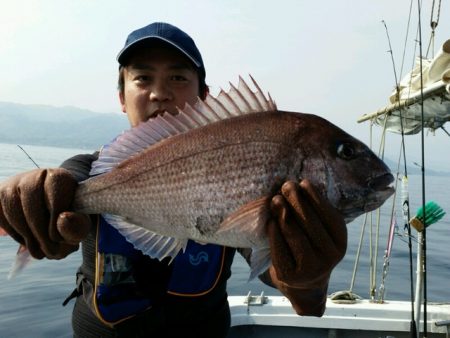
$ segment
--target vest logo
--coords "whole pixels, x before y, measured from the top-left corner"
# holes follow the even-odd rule
[[[208,262],[209,257],[207,253],[204,251],[200,251],[195,255],[189,254],[189,260],[190,264],[196,266],[202,263],[203,262]]]

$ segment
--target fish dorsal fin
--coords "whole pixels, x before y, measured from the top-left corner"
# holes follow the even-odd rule
[[[178,108],[179,114],[174,116],[167,112],[140,124],[135,127],[125,131],[110,143],[101,149],[98,160],[93,162],[90,174],[92,176],[108,172],[125,160],[141,152],[150,146],[162,140],[211,123],[237,116],[255,112],[272,111],[276,110],[276,105],[270,96],[266,97],[254,79],[250,76],[251,81],[256,89],[255,93],[240,76],[237,88],[230,83],[231,87],[227,93],[223,90],[215,97],[208,94],[205,100],[198,99],[194,105],[186,104],[182,110]]]

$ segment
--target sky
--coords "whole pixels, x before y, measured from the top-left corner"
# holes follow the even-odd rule
[[[116,87],[118,66],[116,56],[131,31],[155,21],[165,21],[180,27],[193,37],[202,54],[207,72],[207,81],[214,95],[220,88],[229,89],[229,82],[236,83],[240,74],[246,79],[250,73],[265,92],[270,92],[280,109],[320,115],[366,143],[378,148],[381,128],[374,126],[371,134],[369,123],[357,123],[358,118],[385,106],[395,83],[393,67],[386,31],[382,19],[387,23],[398,78],[411,69],[414,49],[417,44],[417,1],[397,0],[319,1],[285,0],[274,1],[262,0],[197,0],[193,1],[171,0],[160,1],[144,0],[123,1],[111,0],[0,0],[0,62],[1,66],[0,101],[59,106],[74,106],[98,112],[120,112]],[[450,137],[438,130],[435,135],[425,133],[426,168],[450,170]],[[450,4],[443,0],[433,49],[436,53],[444,41],[450,38]],[[421,135],[406,136],[407,163],[421,162]],[[424,53],[430,37],[430,23],[432,1],[424,1],[422,11],[422,44]],[[400,150],[400,137],[391,133],[387,138],[386,156],[396,160]],[[406,36],[410,5],[413,10],[408,39]],[[407,46],[402,75],[400,71],[405,42]]]

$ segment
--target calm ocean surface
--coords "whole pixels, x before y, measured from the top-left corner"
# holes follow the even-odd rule
[[[81,261],[79,253],[75,253],[63,261],[36,261],[18,277],[12,280],[6,278],[18,246],[11,238],[2,237],[0,241],[0,338],[9,337],[71,337],[71,313],[73,301],[63,308],[61,304],[74,287],[75,272]],[[440,222],[431,226],[427,232],[428,301],[450,301],[450,290],[447,286],[450,276],[450,215],[446,215]],[[386,280],[386,298],[399,300],[409,298],[409,274],[407,245],[398,235],[394,240],[389,270]],[[349,243],[347,255],[334,271],[330,284],[329,293],[349,289],[353,270],[354,258],[358,245],[364,218],[360,217],[349,225]],[[241,295],[251,291],[258,294],[262,291],[270,295],[278,295],[277,291],[257,281],[248,283],[249,269],[241,257],[237,254],[233,267],[233,274],[229,282],[229,295]],[[26,170],[35,169],[34,165],[16,145],[0,144],[0,180]],[[86,150],[31,146],[23,147],[41,167],[56,167],[65,159],[75,154],[91,152]],[[355,284],[353,291],[364,298],[368,298],[370,277],[368,265],[369,259],[369,225],[367,225]],[[442,177],[430,177],[426,178],[427,192],[427,201],[434,200],[450,213],[450,176]],[[387,201],[388,207],[382,211],[376,280],[377,290],[380,285],[380,273],[387,242],[386,236],[389,226],[389,219],[386,215],[390,212],[392,201]],[[412,216],[421,204],[421,177],[412,175],[409,179],[411,212]],[[400,225],[399,230],[403,232],[401,209],[397,207],[397,220]],[[414,256],[417,244],[413,243]]]

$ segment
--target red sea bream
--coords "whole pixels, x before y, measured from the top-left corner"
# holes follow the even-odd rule
[[[270,253],[264,227],[268,217],[268,202],[285,181],[307,178],[319,189],[344,216],[347,222],[364,213],[379,207],[394,191],[389,185],[394,180],[387,166],[365,145],[326,120],[314,115],[278,110],[271,98],[267,99],[253,80],[257,91],[253,92],[241,78],[237,89],[233,85],[228,93],[222,92],[215,98],[209,96],[192,107],[188,105],[175,116],[166,113],[125,132],[102,150],[91,171],[93,177],[81,183],[75,196],[74,209],[84,213],[100,213],[137,248],[154,258],[174,257],[185,246],[188,239],[209,243],[252,249],[252,278],[270,265]]]

